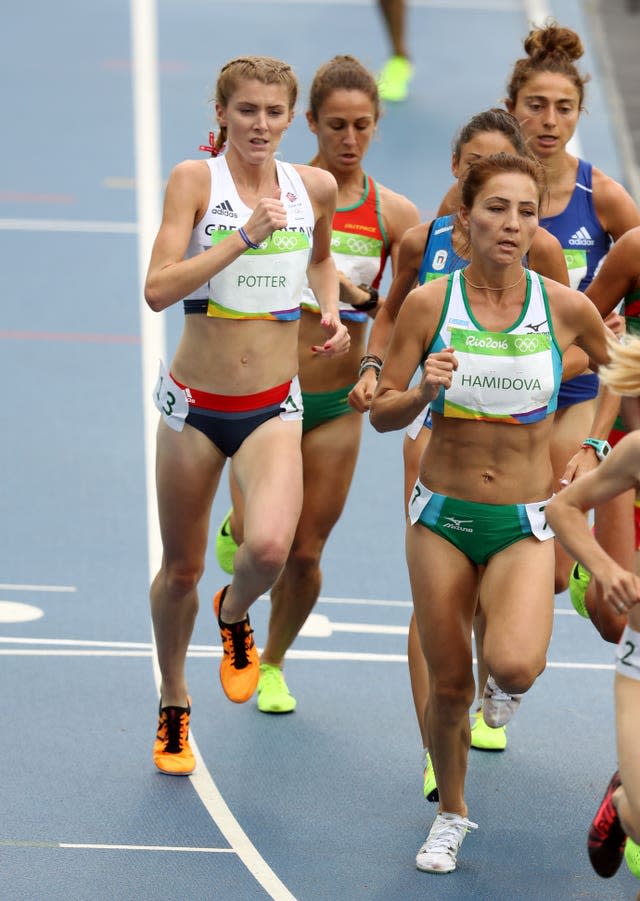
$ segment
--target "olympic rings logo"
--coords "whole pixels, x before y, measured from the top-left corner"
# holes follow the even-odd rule
[[[515,346],[517,350],[523,353],[534,353],[538,348],[538,341],[532,337],[525,336],[523,337],[516,338],[515,342]]]
[[[356,237],[350,237],[347,241],[347,247],[355,254],[366,254],[368,249],[368,243]]]
[[[280,235],[274,235],[272,239],[274,247],[283,250],[291,250],[295,249],[297,245],[297,241],[296,237],[285,234]]]

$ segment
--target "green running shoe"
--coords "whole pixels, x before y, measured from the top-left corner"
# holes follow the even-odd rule
[[[293,712],[296,707],[296,700],[290,693],[280,667],[265,663],[261,663],[258,687],[257,705],[259,710],[264,713],[281,714]]]
[[[576,561],[571,573],[569,580],[569,596],[573,606],[576,611],[581,617],[589,619],[590,615],[585,603],[585,595],[591,580],[591,575],[589,571],[585,569]]]
[[[231,508],[218,529],[216,535],[216,543],[215,547],[217,560],[220,567],[223,571],[232,575],[234,570],[233,565],[238,546],[233,538],[230,528],[230,519],[234,508]]]
[[[628,868],[632,875],[638,879],[640,879],[640,845],[636,844],[632,839],[628,837],[625,846],[624,857]]]
[[[425,751],[424,762],[423,788],[424,798],[431,802],[439,802],[439,794],[436,782],[435,774],[432,762],[428,751]]]
[[[379,95],[382,100],[389,102],[400,102],[406,100],[408,93],[408,86],[413,74],[413,67],[411,63],[406,57],[393,55],[385,64],[380,73],[378,80]]]
[[[500,726],[496,728],[492,728],[487,725],[483,717],[481,708],[473,713],[473,720],[471,726],[471,747],[478,749],[496,751],[504,751],[507,745],[506,726]]]

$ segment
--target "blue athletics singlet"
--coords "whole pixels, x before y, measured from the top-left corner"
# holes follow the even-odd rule
[[[435,219],[430,226],[423,256],[418,275],[418,284],[422,285],[435,279],[449,274],[455,270],[463,268],[467,265],[469,261],[459,256],[453,248],[452,239],[456,215],[447,215]]]
[[[456,216],[450,214],[434,219],[429,228],[423,256],[418,273],[417,281],[420,286],[442,276],[448,275],[455,270],[465,268],[471,260],[458,255],[453,246],[453,234]],[[524,255],[522,262],[524,266],[528,265],[528,255]]]
[[[612,240],[609,234],[605,232],[597,217],[593,204],[592,179],[592,164],[579,159],[575,187],[569,203],[561,213],[540,219],[539,223],[559,240],[564,252],[572,288],[582,291],[591,283],[601,262],[610,248]]]
[[[540,219],[540,224],[558,239],[563,249],[572,288],[583,291],[590,284],[612,243],[611,236],[605,232],[597,217],[593,203],[592,176],[592,164],[579,159],[575,187],[569,203],[561,213]],[[598,377],[591,372],[563,382],[557,407],[562,408],[596,397],[598,389]]]

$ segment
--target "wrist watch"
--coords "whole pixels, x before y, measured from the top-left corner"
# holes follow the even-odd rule
[[[356,310],[364,312],[375,308],[378,304],[379,294],[377,290],[371,286],[365,284],[361,284],[357,286],[360,290],[367,292],[369,296],[368,300],[361,303],[351,303],[351,306]]]
[[[610,453],[611,447],[608,441],[602,439],[586,438],[580,446],[584,448],[589,447],[593,449],[597,457],[600,462],[604,460],[606,456]]]

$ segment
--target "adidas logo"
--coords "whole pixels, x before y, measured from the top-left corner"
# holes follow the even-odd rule
[[[226,216],[234,218],[238,218],[237,213],[233,211],[233,209],[229,201],[226,200],[216,206],[212,209],[212,213],[214,214]]]
[[[595,243],[587,229],[585,227],[581,227],[570,237],[568,242],[570,246],[593,246]]]

